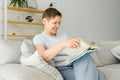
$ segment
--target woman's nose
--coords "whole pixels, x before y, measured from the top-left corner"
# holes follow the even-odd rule
[[[60,26],[59,22],[58,24],[57,22],[56,27],[59,28]]]

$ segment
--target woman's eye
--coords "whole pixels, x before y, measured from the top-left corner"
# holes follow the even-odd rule
[[[53,24],[60,24],[60,22],[53,22]]]
[[[60,24],[60,23],[61,22],[57,23]]]
[[[57,22],[53,22],[53,24],[57,24]]]

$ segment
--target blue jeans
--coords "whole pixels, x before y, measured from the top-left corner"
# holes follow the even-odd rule
[[[86,55],[82,57],[83,58],[78,59],[71,64],[67,66],[65,66],[57,67],[57,68],[60,72],[62,75],[64,79],[65,80],[105,80],[105,76],[97,69],[95,64],[93,60],[90,55]]]

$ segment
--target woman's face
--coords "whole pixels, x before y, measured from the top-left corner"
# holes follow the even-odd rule
[[[55,36],[60,26],[61,21],[61,17],[60,16],[56,16],[56,17],[49,19],[49,20],[45,18],[43,20],[44,27],[44,31],[49,35],[51,36]]]

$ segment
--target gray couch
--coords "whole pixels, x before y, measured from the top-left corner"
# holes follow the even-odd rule
[[[28,66],[24,66],[20,64],[20,57],[21,53],[20,50],[20,46],[22,41],[18,41],[16,40],[12,41],[14,40],[8,41],[0,40],[0,80],[52,80],[52,78],[50,76],[43,72],[39,70],[37,70]],[[99,70],[100,70],[105,74],[106,78],[106,80],[120,80],[120,75],[119,77],[120,71],[120,61],[113,56],[110,51],[113,47],[120,45],[120,41],[103,41],[105,42],[101,41],[103,42],[95,42],[100,46],[100,50],[90,55],[93,57],[93,58]]]

